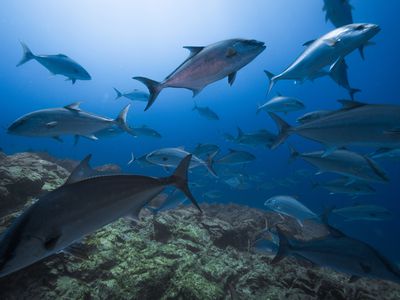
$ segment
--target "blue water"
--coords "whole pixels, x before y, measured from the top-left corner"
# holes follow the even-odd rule
[[[198,142],[218,144],[224,152],[229,148],[246,150],[256,155],[257,160],[242,169],[249,175],[263,173],[262,182],[275,182],[287,178],[298,169],[316,170],[301,161],[288,164],[288,148],[284,145],[273,151],[236,145],[224,141],[222,133],[236,134],[236,127],[240,126],[245,132],[254,131],[265,128],[274,132],[276,127],[265,113],[255,114],[257,104],[265,102],[267,82],[263,69],[278,73],[289,65],[304,49],[302,44],[333,29],[332,24],[324,22],[323,1],[294,0],[264,1],[223,0],[189,1],[62,1],[41,0],[37,1],[10,1],[0,4],[0,30],[1,44],[0,67],[0,92],[1,113],[0,147],[8,154],[27,150],[46,151],[57,157],[80,159],[89,153],[93,153],[93,165],[116,163],[123,167],[124,171],[164,177],[165,171],[159,168],[148,169],[127,165],[132,152],[138,157],[157,148],[183,146],[190,151]],[[82,140],[74,147],[72,137],[65,137],[63,144],[51,139],[10,136],[5,129],[19,116],[38,109],[63,106],[76,101],[83,101],[81,106],[83,110],[114,118],[129,101],[126,97],[116,101],[113,86],[124,92],[135,88],[147,91],[141,83],[131,80],[132,76],[144,76],[160,81],[185,59],[188,53],[182,46],[200,46],[235,37],[254,39],[265,42],[268,48],[251,63],[240,71],[232,87],[224,80],[212,84],[204,89],[195,99],[201,105],[210,107],[220,115],[220,121],[209,121],[192,112],[193,100],[191,92],[183,89],[164,89],[151,109],[144,112],[145,103],[134,102],[127,121],[136,127],[145,124],[159,131],[164,137],[158,140],[145,137],[134,138],[126,134],[98,141]],[[271,191],[256,190],[256,183],[251,189],[242,191],[234,190],[219,182],[209,182],[207,187],[196,191],[196,196],[202,201],[201,193],[215,189],[223,191],[224,195],[218,202],[234,202],[262,208],[265,200],[275,194],[297,195],[302,202],[317,212],[330,205],[351,205],[354,201],[385,206],[396,216],[392,221],[370,223],[366,222],[336,223],[345,232],[372,244],[395,261],[400,261],[400,243],[397,238],[400,234],[399,176],[399,162],[381,162],[391,180],[389,184],[375,185],[376,195],[352,199],[345,196],[331,196],[324,190],[312,190],[310,179],[320,181],[334,177],[325,175],[303,177],[300,183],[287,187],[276,185]],[[352,0],[354,21],[380,24],[382,31],[373,39],[376,45],[367,48],[365,62],[356,51],[347,57],[351,86],[362,89],[356,100],[374,103],[398,103],[399,36],[398,13],[400,9],[400,1],[394,0],[377,1]],[[327,77],[297,85],[289,81],[280,81],[274,90],[303,100],[307,109],[282,117],[293,125],[296,118],[307,111],[338,108],[337,99],[348,98],[347,92]],[[37,62],[32,61],[20,67],[15,66],[23,54],[18,40],[24,41],[35,54],[66,54],[84,66],[92,76],[92,81],[65,82],[63,76],[53,76]],[[305,151],[321,149],[320,145],[298,137],[292,137],[288,140],[299,150]],[[368,153],[371,149],[356,149]]]

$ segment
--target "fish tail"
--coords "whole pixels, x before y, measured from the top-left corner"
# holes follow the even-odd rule
[[[290,250],[291,246],[287,237],[283,232],[279,226],[276,227],[276,228],[279,239],[279,248],[277,253],[271,262],[271,264],[274,264],[279,262],[280,261],[290,253]]]
[[[267,76],[269,80],[269,83],[267,95],[268,95],[274,86],[277,80],[277,77],[272,73],[266,70],[264,70],[264,71]]]
[[[207,169],[214,177],[218,177],[218,176],[214,169],[214,160],[215,156],[219,153],[219,150],[218,150],[213,153],[209,155],[206,161],[206,165]]]
[[[122,97],[123,96],[121,92],[115,88],[113,88],[117,95],[116,96],[115,100],[116,100]]]
[[[202,213],[202,210],[198,204],[197,201],[192,194],[189,188],[188,181],[188,171],[191,161],[192,155],[190,154],[183,159],[182,160],[177,167],[174,172],[173,175],[167,178],[167,182],[174,185],[175,186],[184,193],[186,197],[190,199],[194,206]]]
[[[156,99],[158,95],[164,87],[161,83],[147,78],[145,77],[133,77],[133,79],[137,80],[143,83],[148,89],[150,94],[147,105],[145,109],[145,111],[149,109],[152,105]]]
[[[23,49],[23,56],[19,63],[16,65],[17,67],[35,58],[35,55],[34,55],[26,44],[22,42],[20,42]]]
[[[290,152],[290,156],[289,161],[292,161],[299,157],[300,153],[291,145],[288,146]]]
[[[115,120],[115,122],[121,129],[134,136],[136,136],[133,129],[127,124],[127,116],[130,106],[130,104],[129,104],[123,108]]]
[[[279,133],[272,145],[270,147],[271,149],[275,149],[276,148],[286,140],[290,133],[291,129],[290,125],[287,123],[277,115],[273,113],[270,112],[269,114],[270,116],[274,121],[278,127]]]
[[[198,106],[197,108],[197,104],[195,100],[194,102],[194,107],[192,108],[192,112],[193,111],[197,110]]]

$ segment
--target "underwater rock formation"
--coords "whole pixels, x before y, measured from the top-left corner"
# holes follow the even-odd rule
[[[400,286],[389,282],[363,279],[349,284],[347,276],[291,259],[286,259],[275,265],[270,264],[271,256],[253,252],[252,242],[259,232],[265,228],[266,221],[270,225],[283,222],[279,216],[248,207],[231,204],[203,204],[204,215],[200,215],[190,206],[183,206],[154,215],[144,209],[139,224],[123,219],[105,227],[66,251],[35,264],[21,271],[0,279],[0,299],[273,299],[400,299]],[[27,196],[18,195],[18,202],[10,204],[9,212],[21,209],[24,197],[28,198],[47,187],[62,184],[68,174],[64,168],[44,160],[33,162],[34,154],[23,154],[1,158],[1,169],[4,174],[15,173],[14,169],[22,169],[25,176],[7,176],[7,183],[19,188],[25,188],[24,178],[39,178],[35,189]],[[301,239],[298,223],[284,220],[285,230]],[[40,170],[53,167],[51,175],[44,175]],[[323,230],[315,230],[311,233],[316,236],[324,234]],[[13,190],[6,189],[13,198]],[[1,189],[5,180],[2,175]],[[4,219],[11,220],[12,216]]]

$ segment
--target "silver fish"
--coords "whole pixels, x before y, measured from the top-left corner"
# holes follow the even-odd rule
[[[161,82],[159,82],[143,77],[132,77],[146,85],[149,90],[150,94],[149,100],[145,110],[149,109],[154,102],[161,90],[168,87],[179,88],[184,88],[192,90],[194,96],[198,94],[203,88],[209,84],[227,77],[229,84],[233,84],[238,71],[253,60],[266,48],[263,43],[255,40],[235,39],[229,39],[212,44],[205,47],[191,46],[183,47],[190,51],[189,57],[169,75]]]
[[[358,205],[351,206],[334,209],[331,212],[342,217],[346,218],[346,221],[383,221],[391,219],[392,215],[390,211],[384,207],[375,205],[367,204],[362,204]]]
[[[302,228],[304,220],[315,220],[319,222],[319,217],[313,212],[300,202],[292,196],[283,195],[279,195],[270,198],[265,201],[263,205],[267,207],[266,208],[279,214],[282,214],[294,218],[299,223]]]
[[[199,143],[197,145],[193,151],[193,154],[196,156],[208,155],[207,156],[219,151],[219,146],[218,146],[214,144],[203,144]]]
[[[206,106],[198,106],[196,102],[192,110],[198,112],[200,116],[201,116],[209,120],[219,120],[219,117],[213,110]]]
[[[269,147],[275,142],[276,136],[270,132],[266,130],[259,130],[255,132],[252,132],[246,133],[241,130],[241,128],[237,127],[238,134],[234,141],[235,142],[242,145],[246,145],[255,147],[260,146]]]
[[[156,150],[151,152],[146,156],[146,160],[153,164],[161,166],[165,168],[176,167],[182,158],[190,154],[190,153],[186,151],[182,148],[176,147],[178,148],[164,148]],[[192,155],[191,158],[191,162],[189,168],[191,169],[196,167],[201,166],[205,167],[213,176],[218,177],[213,169],[212,161],[213,157],[214,156],[210,156],[207,161],[202,160],[196,156]]]
[[[347,184],[349,184],[357,180],[360,180],[372,182],[388,182],[389,180],[385,173],[376,162],[367,157],[354,152],[342,149],[336,150],[325,156],[323,151],[316,151],[308,153],[299,153],[292,147],[290,147],[291,157],[295,158],[299,157],[318,168],[318,174],[325,172],[333,172],[350,178]]]
[[[22,47],[24,52],[21,61],[16,66],[20,66],[33,59],[37,61],[47,69],[53,74],[58,74],[66,76],[67,80],[71,80],[73,85],[77,80],[91,80],[91,77],[87,71],[83,67],[73,60],[67,56],[63,54],[51,55],[34,55],[28,47],[28,46],[21,42]]]
[[[75,144],[80,136],[93,140],[98,139],[95,133],[112,127],[116,125],[128,133],[132,134],[131,129],[126,122],[127,115],[130,105],[127,105],[120,113],[116,119],[110,119],[82,111],[79,106],[81,103],[77,102],[61,108],[56,108],[40,110],[29,113],[19,118],[11,124],[8,129],[8,133],[16,135],[35,137],[52,137],[60,141],[60,135],[74,135],[76,138]]]
[[[99,176],[67,184],[60,187],[42,197],[17,218],[0,239],[0,276],[5,276],[28,266],[64,249],[81,238],[118,219],[129,214],[137,218],[141,209],[168,186],[175,186],[184,192],[196,207],[201,210],[189,189],[187,183],[187,172],[191,158],[191,154],[183,159],[172,176],[163,178],[158,178],[136,175],[117,175]]]
[[[387,280],[400,283],[400,270],[386,258],[371,246],[361,241],[347,236],[340,231],[328,225],[330,234],[324,238],[320,238],[307,241],[292,240],[277,226],[277,230],[279,237],[279,249],[272,263],[277,263],[285,257],[290,255],[293,256],[303,258],[317,265],[331,268],[337,271],[351,275],[351,281],[364,277]]]
[[[116,100],[122,97],[128,98],[129,100],[134,101],[147,102],[149,97],[149,94],[145,92],[135,89],[130,92],[123,93],[118,90],[119,89],[113,88],[115,91],[117,95],[116,96]]]
[[[344,108],[330,115],[300,125],[296,127],[292,127],[275,114],[270,113],[270,115],[277,125],[280,131],[272,149],[283,143],[290,134],[295,133],[312,140],[322,143],[326,148],[326,155],[338,148],[350,145],[375,147],[400,148],[400,135],[389,133],[393,130],[400,127],[400,105],[367,104],[354,101],[342,101]]]
[[[246,151],[241,151],[232,149],[228,149],[229,151],[227,154],[220,158],[216,160],[214,160],[214,164],[218,164],[233,165],[249,163],[257,158],[252,154]]]
[[[322,76],[329,75],[340,85],[348,90],[352,98],[354,93],[360,90],[351,88],[348,83],[346,70],[347,66],[345,62],[344,57],[359,47],[363,57],[363,50],[368,41],[376,35],[380,30],[379,26],[374,24],[360,23],[356,23],[343,26],[332,31],[315,40],[310,41],[305,43],[306,49],[286,70],[276,76],[270,72],[265,71],[270,81],[269,92],[278,80],[294,80],[298,81],[311,80]],[[323,69],[330,66],[329,71]]]
[[[297,111],[305,108],[305,106],[300,100],[296,98],[279,95],[261,105],[257,108],[257,113],[258,113],[263,110],[269,112],[281,112],[286,113],[294,111]]]
[[[400,148],[380,148],[367,156],[371,157],[373,159],[392,159],[399,160],[400,158]]]
[[[349,195],[353,197],[357,197],[363,195],[369,195],[375,193],[375,189],[367,183],[363,181],[359,181],[349,182],[349,178],[341,178],[337,179],[322,183],[313,183],[313,188],[321,187],[327,190],[332,194],[345,194]]]

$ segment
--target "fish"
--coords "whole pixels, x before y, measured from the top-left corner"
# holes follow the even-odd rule
[[[300,158],[304,160],[318,168],[317,175],[326,172],[331,172],[345,176],[349,178],[348,182],[345,184],[350,184],[358,180],[370,182],[374,182],[385,183],[389,181],[388,177],[378,164],[374,161],[366,156],[344,149],[335,150],[328,155],[324,156],[323,157],[324,151],[317,151],[306,153],[299,153],[292,147],[290,147],[291,159]]]
[[[131,154],[131,158],[127,164],[127,165],[131,165],[134,163],[140,164],[138,165],[141,167],[146,167],[157,166],[157,165],[152,163],[146,159],[146,158],[148,154],[145,154],[141,156],[137,157],[132,153]]]
[[[283,96],[279,94],[275,97],[271,99],[257,108],[257,113],[258,113],[263,110],[269,112],[282,112],[286,114],[289,112],[297,111],[305,108],[305,106],[299,99],[292,97]]]
[[[361,204],[345,207],[332,209],[332,213],[333,213],[342,217],[346,218],[346,221],[383,221],[391,219],[392,215],[390,211],[384,207],[375,205],[367,204]]]
[[[234,142],[236,140],[234,136],[229,133],[223,133],[222,135],[224,140],[228,142]]]
[[[27,45],[21,42],[21,45],[23,49],[23,57],[17,65],[17,67],[22,65],[26,63],[31,60],[35,60],[55,75],[59,74],[64,76],[74,84],[78,80],[91,80],[90,74],[78,63],[67,56],[63,54],[51,55],[34,55]]]
[[[326,13],[325,17],[325,21],[329,21],[337,28],[345,25],[352,24],[353,22],[352,10],[353,8],[348,0],[324,0],[324,4],[323,9]]]
[[[326,182],[322,183],[313,183],[313,188],[321,187],[329,191],[331,195],[336,194],[344,194],[352,196],[354,198],[363,195],[370,195],[376,192],[374,188],[367,183],[363,181],[358,181],[350,182],[349,178],[344,177],[336,179]]]
[[[123,93],[118,90],[119,89],[113,88],[116,93],[116,97],[115,100],[119,99],[122,97],[128,98],[128,99],[132,101],[147,102],[149,98],[150,95],[148,93],[135,89],[129,92]]]
[[[164,148],[152,151],[146,155],[146,160],[153,164],[161,166],[165,168],[176,167],[180,160],[190,154],[190,153],[179,147],[174,148]],[[205,167],[208,171],[211,174],[215,177],[218,177],[213,168],[213,156],[211,156],[205,161],[201,159],[196,156],[192,155],[191,158],[191,162],[189,168],[191,169],[196,167],[201,166]]]
[[[149,109],[152,105],[161,91],[166,87],[190,89],[193,93],[193,97],[197,95],[206,86],[223,78],[228,77],[228,82],[231,86],[235,80],[237,72],[257,57],[266,47],[263,42],[254,40],[238,39],[227,39],[204,47],[194,46],[185,46],[184,48],[190,51],[189,57],[161,82],[154,81],[145,77],[132,77],[147,86],[150,94],[148,102],[145,110]]]
[[[375,151],[367,155],[371,158],[374,159],[396,159],[396,160],[400,159],[400,148],[380,148]]]
[[[356,23],[343,26],[331,31],[319,38],[305,43],[306,49],[290,66],[281,73],[276,76],[267,70],[265,72],[270,81],[268,89],[268,94],[272,89],[278,80],[293,80],[301,82],[305,80],[313,80],[322,76],[329,75],[334,81],[348,90],[352,99],[355,93],[361,91],[357,89],[351,88],[348,82],[346,71],[347,67],[344,57],[358,48],[364,57],[364,48],[373,37],[380,31],[380,27],[376,24],[360,23]],[[329,66],[329,71],[323,70]]]
[[[219,152],[220,149],[219,146],[218,146],[214,144],[202,144],[200,143],[194,148],[193,153],[194,155],[199,157],[205,155],[209,156],[210,155],[216,152]]]
[[[303,222],[306,220],[314,220],[320,223],[320,220],[318,216],[294,197],[286,195],[277,195],[279,196],[274,196],[268,199],[264,202],[264,206],[269,210],[273,211],[279,214],[285,215],[294,218],[298,222],[301,227],[304,227]]]
[[[307,113],[297,118],[296,121],[299,123],[304,124],[308,122],[316,120],[334,113],[334,111],[324,110],[317,110],[319,111],[315,111]]]
[[[0,238],[0,277],[6,276],[65,249],[85,236],[120,218],[129,215],[137,219],[141,209],[168,186],[174,186],[182,190],[201,213],[200,207],[188,188],[187,173],[191,158],[190,154],[181,161],[172,176],[160,178],[137,175],[114,175],[98,176],[71,182],[56,189],[43,196],[20,215]]]
[[[200,114],[199,115],[209,120],[219,120],[219,116],[212,110],[209,107],[205,106],[198,106],[195,101],[195,103],[194,108],[191,110],[196,111]]]
[[[376,279],[388,280],[393,282],[400,283],[400,272],[398,268],[384,256],[375,249],[366,243],[362,241],[349,237],[342,232],[328,225],[329,233],[326,237],[304,241],[290,239],[278,225],[277,230],[279,238],[279,248],[277,253],[271,263],[275,264],[287,256],[294,256],[297,258],[302,258],[316,265],[330,268],[339,272],[345,273],[351,275],[350,282],[359,278],[364,277]]]
[[[249,163],[257,158],[254,155],[246,151],[241,151],[233,149],[228,149],[229,152],[223,156],[213,162],[214,164],[227,165],[233,165]]]
[[[75,145],[78,141],[79,137],[83,137],[93,140],[99,139],[94,133],[117,126],[126,132],[132,135],[132,130],[126,122],[126,118],[130,107],[130,105],[125,106],[118,115],[116,119],[111,119],[85,112],[80,109],[80,101],[60,108],[54,108],[39,110],[26,114],[19,118],[10,125],[8,129],[9,134],[32,137],[51,137],[61,142],[61,135],[75,135]]]
[[[300,125],[296,127],[292,127],[274,113],[268,113],[277,125],[279,133],[275,142],[271,147],[272,150],[284,142],[289,135],[295,133],[311,140],[316,141],[324,145],[326,149],[325,155],[339,148],[349,146],[363,146],[379,148],[381,147],[390,148],[400,148],[400,135],[396,135],[387,133],[397,128],[400,128],[400,106],[388,104],[368,104],[356,101],[340,100],[343,106],[341,110],[337,111],[333,114]]]
[[[131,130],[132,134],[136,136],[145,136],[155,138],[162,138],[162,135],[157,131],[145,125],[143,125],[139,127],[132,127]]]
[[[237,132],[238,132],[237,136],[234,140],[235,143],[242,145],[246,145],[255,147],[260,146],[269,147],[275,142],[276,136],[272,133],[264,129],[253,132],[246,133],[242,131],[241,127],[237,127]]]

